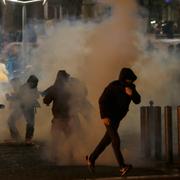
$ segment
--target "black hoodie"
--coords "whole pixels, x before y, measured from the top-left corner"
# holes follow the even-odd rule
[[[52,111],[54,118],[61,118],[68,119],[69,117],[70,111],[70,107],[69,103],[70,99],[70,93],[67,87],[70,76],[66,71],[62,70],[60,70],[57,74],[57,76],[54,85],[51,86],[42,93],[45,95],[43,101],[46,105],[48,105],[52,102],[53,102]]]
[[[127,68],[123,68],[120,73],[119,79],[110,83],[104,90],[100,98],[99,99],[99,105],[101,118],[107,118],[111,119],[112,122],[116,121],[120,121],[127,113],[129,109],[129,107],[131,100],[136,104],[139,104],[141,100],[141,98],[139,94],[136,90],[135,85],[132,83],[127,84],[125,80],[131,80],[134,82],[137,78],[133,71],[131,69]],[[132,96],[127,95],[125,92],[125,87],[130,87],[133,91],[133,92]]]

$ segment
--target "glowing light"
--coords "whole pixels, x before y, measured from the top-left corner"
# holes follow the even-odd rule
[[[150,24],[155,24],[157,22],[154,20],[150,22],[152,23]]]
[[[3,4],[6,4],[6,2],[7,1],[3,0]]]
[[[166,3],[171,3],[173,1],[171,0],[165,0]]]
[[[43,6],[47,1],[48,0],[29,0],[25,1],[19,0],[2,0],[5,5],[7,1],[18,3],[23,4],[27,4],[31,3],[38,2],[42,1],[43,3],[42,2]]]
[[[48,1],[47,0],[43,0],[43,5],[46,5],[44,4]]]

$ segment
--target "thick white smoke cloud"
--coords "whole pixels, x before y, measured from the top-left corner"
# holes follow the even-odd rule
[[[100,119],[98,112],[98,99],[104,88],[110,81],[117,79],[120,69],[125,66],[131,67],[137,60],[138,54],[138,50],[136,46],[138,38],[137,37],[136,32],[138,24],[136,2],[128,0],[129,1],[109,1],[105,2],[113,7],[113,15],[108,19],[98,24],[93,23],[73,22],[64,21],[59,24],[55,24],[54,29],[51,28],[51,34],[41,43],[39,51],[35,57],[34,62],[38,63],[35,67],[39,67],[40,87],[42,89],[53,83],[57,72],[60,69],[65,69],[67,72],[83,81],[87,85],[89,93],[89,98],[96,110],[96,114],[88,123],[86,119],[81,118],[81,129],[74,129],[73,134],[69,139],[65,138],[61,138],[57,144],[60,147],[59,152],[60,164],[67,163],[71,164],[72,160],[70,157],[70,151],[72,151],[76,163],[82,163],[85,155],[91,152],[103,135],[105,130]],[[49,126],[52,117],[49,115],[44,116],[44,104],[39,111],[38,116],[39,125],[43,122]],[[99,162],[108,163],[114,163],[114,158],[109,147]],[[132,124],[132,120],[136,129],[139,123],[139,117],[136,115],[140,112],[136,109],[135,115],[130,122],[123,123],[123,130],[129,134],[127,127],[127,123]],[[44,134],[50,136],[47,132],[46,128],[43,129],[44,133],[37,126],[37,136]],[[77,105],[72,104],[72,108]],[[41,115],[41,111],[43,112],[43,116]]]
[[[104,133],[105,129],[100,120],[100,117],[98,111],[98,99],[105,86],[112,80],[117,79],[120,69],[124,66],[132,66],[137,59],[137,50],[136,43],[137,39],[136,32],[137,21],[136,12],[136,5],[134,1],[129,0],[125,1],[108,1],[106,2],[113,6],[113,12],[112,17],[98,24],[89,22],[88,23],[78,22],[70,22],[66,21],[52,25],[51,28],[47,28],[47,37],[39,37],[39,48],[34,51],[31,55],[31,59],[33,68],[31,73],[36,74],[39,78],[39,88],[41,91],[46,89],[50,85],[54,83],[55,77],[59,69],[64,69],[73,76],[77,77],[85,83],[88,89],[89,95],[88,97],[95,108],[95,114],[91,120],[88,120],[81,118],[81,128],[77,130],[75,125],[74,128],[73,135],[68,139],[62,136],[57,138],[58,139],[57,146],[59,146],[59,152],[60,164],[71,164],[72,162],[70,155],[72,153],[74,157],[74,163],[84,163],[84,159],[85,155],[90,153],[95,147]],[[50,129],[52,116],[50,108],[42,104],[36,116],[35,139],[47,140],[51,137]],[[114,157],[111,152],[111,148],[109,148],[98,162],[102,163],[114,163]],[[137,125],[140,121],[136,119]],[[72,104],[72,108],[76,105]],[[8,127],[2,126],[4,129]],[[137,109],[136,110],[136,114],[138,114]]]
[[[95,147],[104,133],[105,129],[102,124],[98,111],[98,99],[104,88],[110,81],[117,79],[120,69],[125,66],[130,67],[134,70],[138,77],[136,84],[138,90],[142,96],[142,105],[147,105],[150,100],[154,100],[156,105],[178,104],[177,96],[179,87],[177,78],[179,62],[174,58],[168,56],[166,51],[159,50],[150,54],[145,48],[147,44],[146,36],[141,28],[144,25],[137,13],[138,9],[136,1],[128,0],[102,0],[101,2],[105,2],[112,6],[112,16],[100,23],[85,23],[80,21],[76,22],[63,21],[59,23],[55,23],[46,29],[47,37],[39,37],[39,48],[36,49],[31,56],[33,68],[31,73],[36,74],[39,78],[39,89],[43,92],[49,85],[53,84],[58,70],[64,69],[73,76],[77,77],[85,83],[88,89],[88,96],[96,111],[91,118],[91,121],[81,118],[80,122],[81,126],[78,129],[74,124],[72,136],[68,139],[63,135],[57,138],[57,145],[59,148],[58,154],[59,158],[59,164],[73,164],[84,163],[84,159],[85,155],[90,153]],[[122,142],[122,148],[126,159],[137,163],[140,158],[139,149],[140,125],[139,106],[131,105],[130,110],[126,118],[122,122],[119,130]],[[35,139],[45,140],[50,140],[51,135],[50,131],[52,115],[50,107],[45,107],[40,98],[41,107],[38,111],[36,118]],[[110,146],[99,159],[97,163],[110,164],[115,164],[116,162]],[[51,145],[49,142],[49,147],[46,152],[46,156],[50,157],[51,149]],[[5,127],[2,126],[3,137],[5,136]],[[70,157],[73,153],[73,159]],[[72,104],[72,108],[76,105]]]

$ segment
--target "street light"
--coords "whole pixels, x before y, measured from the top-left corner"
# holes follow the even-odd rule
[[[17,0],[2,0],[5,5],[6,3],[6,1],[14,2],[18,3],[25,4],[36,2],[42,1],[43,3],[42,2],[43,6],[45,4],[47,0],[29,0],[25,1]]]
[[[4,5],[6,5],[6,1],[4,0],[2,0]]]

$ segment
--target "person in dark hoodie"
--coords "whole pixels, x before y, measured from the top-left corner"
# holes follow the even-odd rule
[[[58,153],[57,138],[59,138],[61,133],[63,133],[66,137],[67,138],[70,136],[71,132],[71,127],[70,123],[71,119],[70,112],[70,99],[71,95],[70,93],[68,84],[69,84],[70,75],[64,70],[59,70],[55,81],[53,85],[46,89],[42,94],[44,96],[43,101],[48,107],[52,102],[52,112],[53,116],[51,129],[52,141],[52,151],[53,149],[52,156],[53,160],[57,161],[59,158]]]
[[[55,131],[59,129],[63,130],[65,134],[68,134],[69,129],[68,127],[68,123],[70,119],[69,114],[70,116],[70,109],[69,102],[70,94],[67,86],[70,75],[64,70],[59,70],[61,71],[58,71],[56,79],[54,84],[48,88],[43,92],[44,97],[43,102],[48,106],[52,103],[53,103],[52,108],[53,119],[52,122],[52,131]]]
[[[128,165],[126,164],[120,149],[120,138],[118,133],[118,129],[120,122],[126,115],[129,109],[130,102],[132,101],[136,104],[140,104],[141,98],[139,94],[136,90],[136,86],[133,82],[138,78],[130,68],[122,68],[121,73],[120,71],[119,79],[110,83],[104,90],[100,98],[99,99],[99,105],[101,118],[106,128],[106,131],[104,136],[93,152],[89,155],[91,156],[86,156],[86,159],[88,163],[89,168],[93,171],[95,167],[95,161],[108,145],[112,144],[112,147],[120,169],[120,173],[122,177],[126,172],[132,168],[132,165]]]
[[[26,121],[26,131],[25,140],[26,144],[30,144],[29,145],[33,144],[32,140],[34,132],[35,118],[36,108],[41,106],[37,100],[39,97],[39,93],[37,88],[38,84],[38,78],[34,75],[30,75],[27,81],[27,82],[20,87],[18,97],[19,95],[19,101],[21,109]]]

